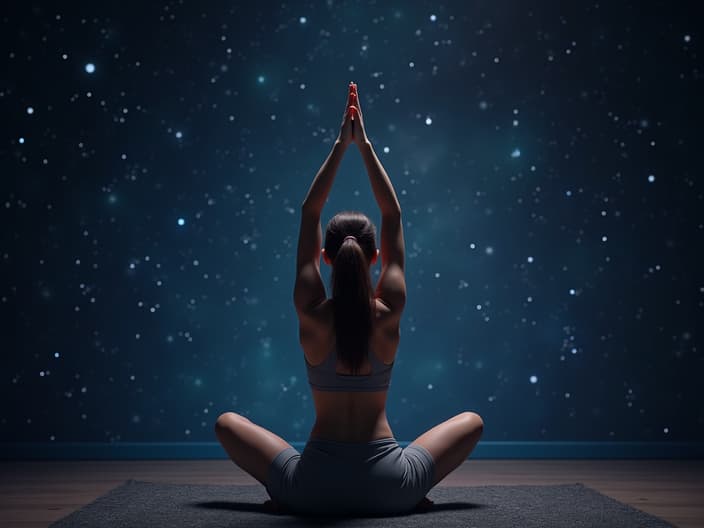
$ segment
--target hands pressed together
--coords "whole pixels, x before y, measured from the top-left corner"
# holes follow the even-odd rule
[[[337,141],[341,143],[346,147],[353,142],[361,148],[368,140],[364,126],[363,118],[357,92],[357,86],[354,82],[350,82],[348,97],[345,108],[339,134]]]

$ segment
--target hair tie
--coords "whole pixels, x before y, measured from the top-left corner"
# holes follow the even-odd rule
[[[352,235],[350,235],[346,236],[343,240],[343,243],[348,239],[350,238],[355,240],[356,241],[357,241],[356,237]]]

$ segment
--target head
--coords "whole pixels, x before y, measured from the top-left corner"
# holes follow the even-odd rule
[[[376,248],[376,228],[367,216],[357,211],[344,211],[335,215],[327,224],[322,252],[324,261],[332,267],[331,279],[332,299],[338,358],[354,373],[361,367],[368,350],[374,312],[374,294],[371,281],[370,268],[377,260],[380,251]],[[345,240],[348,235],[355,236],[356,240],[349,238]]]

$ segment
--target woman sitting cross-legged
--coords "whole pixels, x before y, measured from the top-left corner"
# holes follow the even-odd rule
[[[404,242],[400,206],[390,180],[368,140],[355,84],[350,83],[339,136],[314,180],[301,207],[301,221],[297,255],[297,271],[293,299],[299,319],[300,339],[317,416],[304,450],[300,453],[282,438],[238,414],[228,411],[218,418],[215,429],[218,438],[233,461],[264,485],[272,500],[267,503],[274,510],[305,514],[353,515],[384,515],[423,510],[433,506],[425,494],[467,458],[483,434],[483,419],[475,412],[462,412],[427,431],[403,448],[396,442],[385,413],[386,398],[400,336],[399,325],[406,298],[404,271]],[[323,240],[319,218],[343,154],[353,142],[360,150],[381,215],[381,252],[376,247],[376,228],[365,214],[353,211],[339,212],[328,222]],[[327,298],[319,267],[320,255],[331,268],[332,297]],[[372,287],[370,268],[375,264],[381,254],[381,271],[376,288]]]

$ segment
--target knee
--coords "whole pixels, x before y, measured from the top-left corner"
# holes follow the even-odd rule
[[[231,425],[233,421],[243,417],[233,412],[224,412],[216,420],[214,429],[216,433],[221,433],[224,431],[229,429],[228,425]]]
[[[239,420],[248,422],[252,422],[247,418],[234,412],[223,412],[217,419],[214,427],[216,433],[220,433],[224,431],[228,430],[232,428],[232,424]]]
[[[216,434],[221,433],[226,427],[226,422],[231,419],[231,415],[235,414],[230,412],[223,412],[217,419],[215,423],[214,429]]]
[[[464,411],[462,415],[469,425],[472,431],[472,434],[481,435],[484,427],[484,423],[482,417],[478,414],[474,412],[468,411]]]

